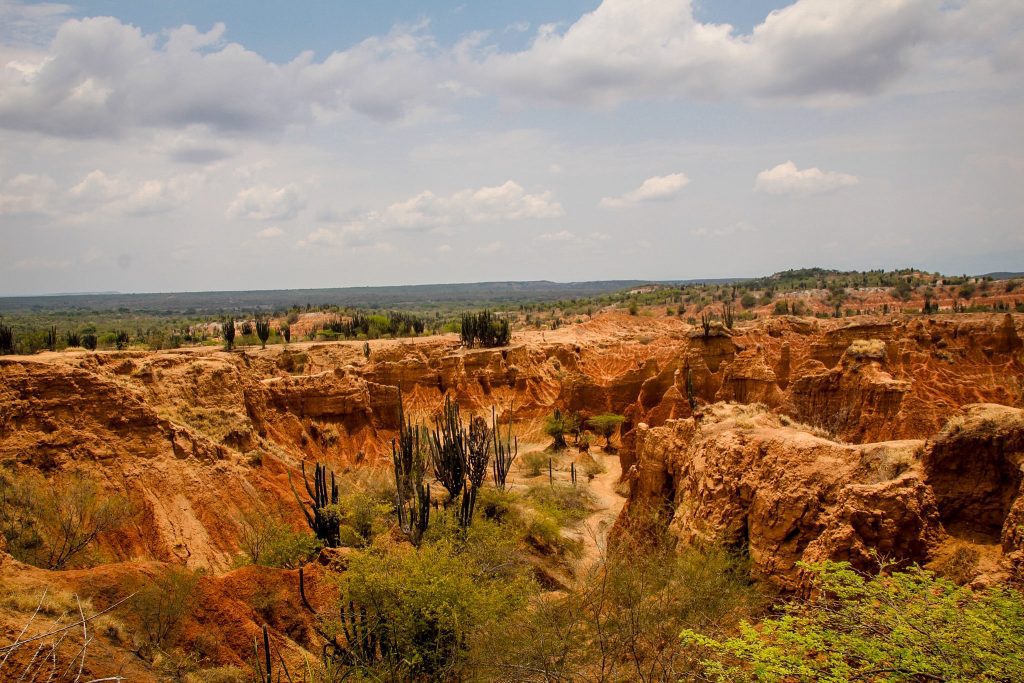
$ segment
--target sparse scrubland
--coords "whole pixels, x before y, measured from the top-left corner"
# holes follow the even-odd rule
[[[843,273],[813,269],[731,284],[655,285],[568,300],[377,312],[319,305],[247,315],[233,310],[149,317],[154,335],[210,347],[162,352],[156,336],[126,332],[125,311],[105,319],[19,311],[0,326],[0,353],[68,345],[74,351],[0,359],[0,679],[32,681],[168,680],[192,683],[392,681],[1012,681],[1024,679],[1024,483],[1018,458],[1024,447],[1024,361],[1016,281],[973,282],[912,271]]]

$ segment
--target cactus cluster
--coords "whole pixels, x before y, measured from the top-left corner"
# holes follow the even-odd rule
[[[692,370],[688,365],[686,368],[686,375],[685,384],[687,399],[691,412],[691,413],[695,413],[697,409],[697,403],[694,386]]]
[[[303,462],[302,467],[303,480],[306,491],[311,500],[304,503],[300,498],[289,475],[289,482],[294,496],[302,509],[308,525],[318,539],[328,547],[338,547],[340,543],[340,520],[336,507],[339,502],[339,489],[336,483],[334,473],[321,463],[315,464],[314,483],[311,487]],[[328,472],[331,480],[328,486]]]
[[[468,436],[462,426],[460,417],[458,404],[451,401],[451,397],[446,394],[441,414],[435,419],[435,427],[431,433],[430,439],[431,459],[435,477],[448,492],[450,501],[460,497],[465,486],[467,470],[467,446]]]
[[[492,407],[492,425],[491,429],[494,457],[492,468],[493,477],[495,486],[501,490],[505,489],[507,477],[512,465],[518,454],[518,439],[512,435],[512,415],[510,409],[507,433],[503,436],[500,431],[495,408]]]
[[[511,338],[511,334],[508,319],[496,317],[488,309],[475,314],[470,313],[461,315],[461,325],[460,334],[462,345],[469,347],[478,346],[489,348],[509,345]]]
[[[0,354],[10,354],[14,352],[14,335],[11,326],[4,324],[0,320]]]
[[[270,323],[268,319],[264,318],[258,318],[255,323],[256,336],[260,339],[261,347],[265,349],[266,343],[270,336]]]
[[[235,319],[233,317],[229,317],[224,323],[222,329],[222,335],[226,344],[226,350],[230,351],[233,348],[236,331]]]
[[[476,416],[470,421],[466,470],[466,476],[467,480],[462,499],[459,517],[460,525],[464,528],[468,528],[471,524],[478,492],[482,486],[487,474],[490,457],[491,431],[483,417]]]
[[[418,425],[414,426],[404,413],[401,391],[399,388],[398,399],[399,438],[392,441],[392,448],[396,489],[396,510],[400,528],[414,545],[418,546],[429,524],[430,500],[430,487],[424,481],[426,462],[425,452],[421,445],[421,430]]]

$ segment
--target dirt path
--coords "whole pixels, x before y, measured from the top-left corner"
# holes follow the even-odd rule
[[[605,550],[608,532],[616,520],[624,505],[626,499],[615,491],[621,475],[621,468],[618,456],[607,454],[602,449],[593,449],[590,454],[598,463],[604,466],[605,472],[597,475],[589,484],[589,491],[593,495],[596,509],[592,514],[581,523],[578,532],[583,543],[583,552],[579,561],[579,569],[584,570],[600,558]]]

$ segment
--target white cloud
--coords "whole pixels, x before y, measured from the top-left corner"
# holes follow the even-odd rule
[[[575,234],[567,230],[564,230],[553,233],[544,233],[537,236],[536,241],[544,243],[563,243],[576,241],[578,238]]]
[[[391,204],[381,211],[368,213],[361,221],[365,224],[394,229],[433,229],[462,224],[471,224],[559,217],[565,214],[561,204],[554,200],[551,191],[528,192],[516,182],[510,180],[501,185],[466,189],[442,197],[427,190],[406,200]]]
[[[799,170],[793,161],[789,161],[760,172],[756,178],[754,190],[774,195],[799,195],[822,194],[858,184],[860,180],[856,176],[838,172],[824,171],[816,167]]]
[[[686,96],[701,98],[731,97],[823,103],[855,99],[876,94],[917,68],[929,68],[932,51],[956,50],[960,58],[970,55],[987,63],[992,69],[1012,61],[1003,56],[1008,51],[1020,58],[1020,22],[980,21],[995,15],[1018,15],[993,0],[968,0],[945,4],[927,0],[798,0],[769,14],[750,34],[740,34],[730,25],[699,22],[690,0],[606,0],[563,31],[552,25],[540,26],[530,47],[514,53],[489,49],[479,60],[468,65],[479,86],[494,88],[513,98],[570,104],[610,105],[629,100]]]
[[[256,236],[261,239],[272,239],[283,236],[285,233],[280,227],[272,226],[259,231]]]
[[[306,199],[301,189],[294,183],[279,187],[273,187],[263,184],[257,185],[241,190],[229,206],[226,212],[227,218],[246,218],[260,220],[290,220],[296,217],[306,205]]]
[[[499,186],[486,186],[461,190],[448,195],[438,195],[430,191],[424,191],[405,200],[393,203],[380,210],[369,211],[345,223],[338,230],[322,227],[312,232],[296,244],[301,248],[323,245],[355,247],[369,247],[381,244],[378,237],[384,231],[398,231],[448,233],[456,227],[500,222],[561,217],[565,211],[548,190],[530,193],[517,183],[511,180]]]
[[[57,188],[55,182],[47,176],[28,174],[19,174],[0,184],[0,215],[21,214],[44,214],[49,212],[53,194]]]
[[[435,247],[435,252],[443,254],[449,253],[452,251],[452,247],[448,244],[442,244]]]
[[[646,179],[639,187],[619,197],[608,197],[602,198],[599,204],[602,208],[616,209],[629,207],[648,202],[669,200],[677,196],[681,190],[691,182],[685,174],[677,173],[664,176],[657,176]]]
[[[691,234],[698,237],[728,237],[738,234],[755,232],[757,228],[744,221],[737,222],[726,226],[709,229],[705,227],[698,228],[691,231]]]
[[[30,271],[37,270],[52,270],[65,269],[71,265],[70,261],[62,259],[54,259],[42,257],[31,257],[18,260],[14,264],[14,269]]]
[[[61,25],[47,50],[29,61],[7,62],[0,70],[0,127],[39,131],[63,137],[114,136],[136,127],[178,128],[195,124],[221,131],[278,130],[291,123],[311,123],[319,113],[355,112],[386,122],[450,99],[452,88],[442,88],[438,71],[445,59],[436,55],[433,40],[422,32],[423,27],[397,28],[387,35],[369,38],[316,64],[310,51],[287,63],[277,64],[238,44],[224,41],[225,25],[218,24],[205,34],[188,24],[161,34],[147,34],[112,17],[70,19]]]
[[[304,238],[300,240],[295,244],[300,248],[308,248],[320,246],[338,247],[342,245],[342,240],[340,235],[336,232],[324,227],[315,229]]]
[[[498,240],[477,247],[475,251],[484,254],[490,254],[495,253],[503,249],[504,245],[502,241]]]
[[[80,213],[84,211],[102,211],[137,216],[167,212],[175,209],[187,201],[202,176],[198,174],[185,174],[173,176],[167,179],[149,179],[138,181],[130,180],[120,175],[112,176],[97,168],[85,176],[82,180],[67,191],[66,196],[68,203],[66,207],[71,213]]]
[[[181,128],[194,125],[217,132],[281,131],[290,125],[332,122],[351,111],[381,122],[416,119],[458,99],[486,95],[573,105],[608,105],[634,99],[723,98],[829,103],[863,98],[886,90],[915,72],[961,73],[967,64],[972,77],[1019,72],[1024,66],[1020,3],[974,0],[940,3],[933,0],[799,0],[770,14],[747,35],[728,25],[697,21],[691,0],[606,0],[563,30],[551,25],[540,26],[526,50],[504,51],[481,33],[470,34],[452,47],[439,46],[423,22],[366,39],[317,63],[309,51],[286,63],[275,63],[227,38],[228,28],[219,23],[204,32],[189,24],[153,35],[111,17],[68,19],[53,32],[67,8],[61,5],[0,4],[0,48],[0,127],[68,137],[120,136],[136,128]],[[225,153],[221,148],[181,149],[180,160],[201,163]],[[12,47],[16,43],[38,46],[40,33],[54,36],[46,49]]]

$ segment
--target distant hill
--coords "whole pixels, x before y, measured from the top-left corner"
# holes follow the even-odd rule
[[[0,297],[0,312],[31,311],[117,310],[123,308],[138,312],[195,314],[200,315],[236,311],[274,310],[296,305],[337,305],[358,308],[440,308],[464,306],[494,306],[597,296],[651,284],[675,285],[702,282],[716,283],[731,282],[735,279],[654,282],[647,280],[616,280],[562,283],[547,281],[521,281],[310,289],[155,293],[100,293],[10,297]]]

